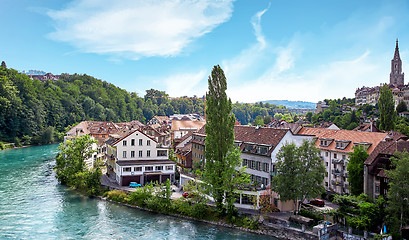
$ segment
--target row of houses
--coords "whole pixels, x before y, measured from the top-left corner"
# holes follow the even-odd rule
[[[327,191],[339,194],[350,194],[347,167],[350,155],[356,146],[362,146],[370,156],[365,162],[365,184],[364,193],[375,199],[380,195],[385,195],[387,191],[387,179],[384,171],[390,169],[390,163],[389,158],[397,151],[402,151],[409,148],[408,137],[396,131],[384,132],[373,132],[367,127],[361,127],[356,130],[342,130],[333,126],[326,128],[315,128],[281,124],[275,127],[261,127],[236,125],[234,129],[235,135],[235,146],[241,150],[242,165],[247,167],[246,171],[250,176],[255,189],[260,191],[269,185],[278,172],[276,154],[285,143],[294,143],[297,147],[305,140],[315,141],[315,145],[320,151],[320,155],[326,172],[323,184]],[[191,168],[195,165],[199,165],[205,163],[205,126],[198,131],[186,136],[176,147],[177,163],[184,168]]]
[[[322,162],[326,169],[326,173],[323,184],[328,191],[340,194],[349,194],[349,187],[347,167],[350,154],[355,146],[363,146],[370,155],[365,162],[365,193],[374,198],[387,193],[387,178],[384,171],[390,168],[389,158],[397,151],[402,151],[409,146],[408,138],[397,132],[372,132],[364,127],[354,130],[342,130],[332,125],[328,128],[318,128],[304,127],[298,124],[288,124],[273,121],[265,127],[255,126],[244,126],[237,123],[234,128],[235,138],[234,145],[240,149],[242,165],[247,167],[246,171],[251,177],[251,185],[249,189],[240,193],[236,204],[251,207],[252,202],[247,200],[260,195],[278,173],[276,155],[284,144],[293,143],[299,147],[304,140],[315,141],[315,145],[320,151]],[[163,117],[155,117],[149,124],[145,125],[137,121],[122,123],[87,121],[82,122],[71,129],[67,134],[65,141],[87,133],[99,142],[91,147],[97,151],[86,161],[89,168],[98,160],[104,162],[107,168],[106,175],[122,186],[127,186],[131,182],[137,182],[143,185],[149,182],[157,181],[161,183],[169,179],[173,182],[178,180],[182,183],[192,178],[182,174],[180,179],[176,179],[176,168],[189,169],[199,166],[204,167],[206,142],[205,121],[195,120],[170,120]],[[290,211],[294,206],[292,202],[279,202],[279,196],[275,193],[274,204],[280,211]],[[169,160],[170,148],[174,148],[177,163]]]
[[[131,182],[137,182],[143,184],[150,182],[157,182],[161,183],[169,179],[175,183],[175,162],[169,160],[169,154],[172,142],[190,132],[196,131],[204,125],[204,121],[195,118],[195,115],[189,114],[185,117],[179,114],[173,118],[160,116],[156,116],[145,125],[138,121],[134,121],[121,123],[115,123],[107,121],[84,121],[78,124],[69,130],[64,138],[64,141],[73,140],[78,136],[89,135],[98,141],[90,147],[96,152],[88,159],[86,159],[86,163],[89,168],[93,167],[97,161],[103,162],[106,166],[106,173],[108,177],[115,181],[121,186],[127,186]]]

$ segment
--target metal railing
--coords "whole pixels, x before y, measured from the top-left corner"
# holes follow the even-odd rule
[[[334,169],[333,171],[332,169],[332,173],[335,175],[344,175],[344,171],[342,170]]]
[[[335,164],[344,164],[344,160],[342,159],[332,159],[332,163]]]

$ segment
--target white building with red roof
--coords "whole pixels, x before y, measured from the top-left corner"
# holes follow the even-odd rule
[[[136,182],[142,185],[149,182],[155,182],[162,183],[168,179],[173,183],[175,176],[175,162],[169,160],[169,148],[165,147],[153,138],[147,135],[138,129],[138,130],[132,132],[110,145],[116,149],[114,175],[115,173],[115,178],[119,185],[124,186],[129,185],[130,182]]]

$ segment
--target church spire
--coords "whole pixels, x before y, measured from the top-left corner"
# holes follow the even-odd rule
[[[396,44],[394,56],[392,60],[391,61],[391,67],[390,80],[390,84],[396,86],[400,86],[404,85],[404,74],[402,71],[402,62],[400,58],[399,51],[398,43],[398,39],[396,39]]]
[[[394,60],[400,60],[400,57],[398,43],[398,39],[396,39],[396,44],[394,56]]]

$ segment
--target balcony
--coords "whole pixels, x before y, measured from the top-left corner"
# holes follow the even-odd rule
[[[332,180],[331,183],[332,185],[337,186],[343,186],[344,185],[344,181],[338,181]]]
[[[332,163],[335,164],[344,164],[344,160],[342,159],[332,159]]]
[[[339,176],[344,175],[344,171],[342,170],[334,169],[336,170],[332,170],[332,174]]]

